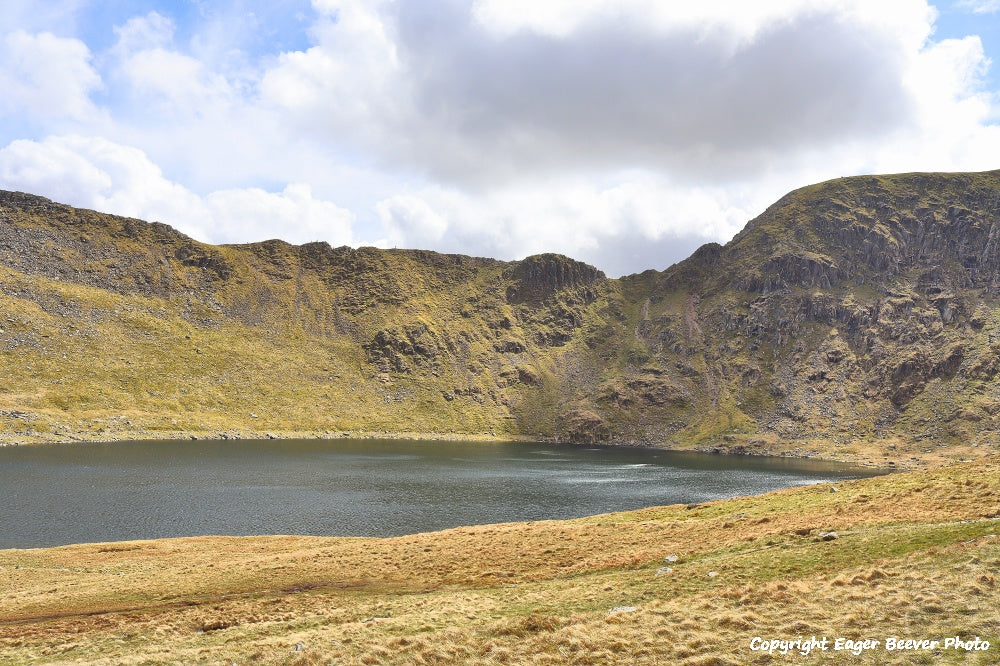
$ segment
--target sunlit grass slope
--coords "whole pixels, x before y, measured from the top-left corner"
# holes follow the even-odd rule
[[[0,193],[0,427],[2,439],[20,442],[192,434],[197,436],[384,431],[435,434],[556,436],[570,428],[576,392],[593,378],[615,330],[623,330],[617,285],[591,267],[558,255],[543,255],[514,263],[418,251],[333,248],[323,242],[294,246],[279,241],[219,247],[194,241],[165,226],[69,208],[30,195]]]
[[[573,520],[479,526],[389,539],[274,537],[181,539],[0,551],[0,654],[8,664],[53,663],[141,664],[156,663],[323,664],[518,663],[762,664],[778,662],[749,648],[752,638],[841,637],[851,639],[978,637],[991,643],[990,651],[831,652],[810,656],[807,663],[994,664],[1000,661],[1000,463],[993,457],[974,463],[837,484],[825,484],[694,506],[673,506]],[[781,662],[805,663],[802,657],[788,655]]]

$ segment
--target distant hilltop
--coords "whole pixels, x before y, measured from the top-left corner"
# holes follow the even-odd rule
[[[774,204],[726,245],[709,244],[667,270],[610,279],[592,266],[552,253],[512,262],[412,250],[293,245],[278,240],[222,247],[200,243],[167,226],[70,207],[24,193],[0,192],[0,347],[6,372],[0,382],[0,436],[5,442],[183,436],[201,437],[400,432],[437,436],[531,437],[906,463],[915,459],[976,457],[993,452],[1000,419],[1000,172],[952,174],[921,173],[843,178],[795,190]]]

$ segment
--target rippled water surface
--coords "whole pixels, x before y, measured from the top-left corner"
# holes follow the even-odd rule
[[[784,487],[855,477],[872,473],[833,464],[794,460],[693,454],[630,448],[595,448],[541,444],[341,439],[337,440],[217,441],[168,441],[9,447],[0,450],[0,548],[181,536],[282,534],[391,536],[471,524],[575,517],[657,505],[694,502],[763,492]]]

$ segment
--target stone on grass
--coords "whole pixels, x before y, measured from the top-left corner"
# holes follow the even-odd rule
[[[616,606],[609,612],[609,616],[616,615],[622,613],[630,613],[634,612],[638,609],[633,606]]]

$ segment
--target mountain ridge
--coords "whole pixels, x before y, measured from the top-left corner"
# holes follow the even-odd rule
[[[1000,300],[1000,171],[955,174],[916,173],[842,178],[800,188],[779,199],[726,244],[708,243],[674,266],[611,279],[594,267],[561,255],[543,254],[512,262],[419,250],[332,247],[322,241],[295,246],[279,240],[215,246],[196,241],[167,226],[64,206],[33,195],[0,191],[0,289],[8,320],[0,337],[0,352],[12,372],[0,390],[0,433],[9,442],[177,433],[210,436],[287,432],[413,431],[444,436],[510,436],[829,457],[879,463],[987,455],[1000,422]]]

